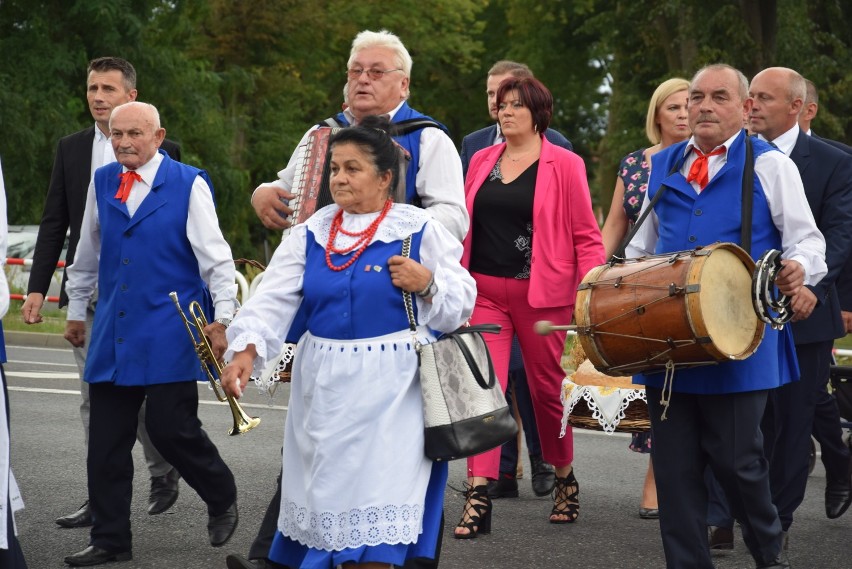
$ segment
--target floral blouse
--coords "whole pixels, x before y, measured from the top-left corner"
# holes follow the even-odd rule
[[[623,207],[631,225],[637,220],[648,184],[650,171],[650,163],[644,156],[645,149],[640,149],[629,154],[622,159],[619,169],[619,174],[625,189]]]

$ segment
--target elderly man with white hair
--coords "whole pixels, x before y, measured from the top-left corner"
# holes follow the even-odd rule
[[[230,249],[218,225],[210,180],[205,172],[171,159],[160,147],[165,135],[155,106],[132,101],[115,108],[109,121],[110,137],[117,161],[96,170],[90,185],[76,258],[68,270],[68,311],[65,336],[75,347],[84,344],[86,308],[97,286],[99,297],[84,375],[89,386],[91,406],[90,438],[87,462],[89,492],[93,521],[89,547],[64,559],[71,566],[87,566],[132,559],[130,520],[133,469],[132,448],[134,444],[139,408],[146,405],[146,425],[153,444],[207,505],[209,543],[218,548],[230,538],[237,525],[236,487],[233,474],[204,430],[198,417],[197,381],[205,381],[194,348],[168,294],[175,290],[180,298],[201,300],[212,295],[216,321],[204,328],[218,358],[225,352],[225,328],[234,312],[236,296],[235,268]]]

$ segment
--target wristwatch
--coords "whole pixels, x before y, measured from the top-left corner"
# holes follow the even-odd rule
[[[229,326],[232,320],[231,318],[218,318],[213,321],[220,324],[227,329]]]
[[[429,281],[427,285],[423,290],[416,292],[416,295],[421,298],[428,298],[433,297],[437,294],[438,290],[437,285],[434,280],[434,273]]]

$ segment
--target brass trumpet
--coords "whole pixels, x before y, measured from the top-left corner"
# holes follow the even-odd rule
[[[245,433],[260,424],[262,419],[248,416],[239,404],[236,399],[224,393],[219,380],[223,368],[214,355],[209,340],[204,334],[203,329],[209,324],[198,301],[192,301],[187,308],[193,321],[189,320],[180,305],[177,293],[173,291],[169,295],[175,305],[180,316],[183,320],[203,369],[207,376],[216,397],[220,402],[228,402],[233,418],[234,423],[228,434],[233,436]],[[198,336],[193,332],[193,328],[198,332]]]

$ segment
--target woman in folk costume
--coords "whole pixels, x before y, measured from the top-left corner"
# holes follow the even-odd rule
[[[335,203],[320,210],[305,223],[297,225],[277,249],[257,293],[244,305],[228,329],[229,348],[222,383],[226,391],[238,397],[252,372],[259,373],[280,351],[286,337],[299,337],[284,436],[282,498],[278,529],[268,558],[291,568],[376,568],[398,566],[415,557],[434,558],[443,504],[446,464],[433,463],[423,455],[424,422],[415,343],[408,326],[402,290],[416,293],[417,340],[428,343],[437,331],[454,331],[469,318],[475,300],[475,284],[460,264],[462,245],[424,210],[392,201],[398,182],[399,151],[389,135],[387,121],[371,116],[358,126],[341,130],[330,139],[330,188]],[[401,256],[403,239],[412,236],[410,259]]]
[[[11,468],[10,453],[10,434],[9,405],[5,373],[2,365],[6,360],[6,354],[2,326],[0,324],[0,566],[4,569],[28,569],[18,538],[13,513],[23,508],[23,501]],[[8,232],[6,208],[6,197],[2,169],[0,169],[0,265],[5,262],[8,242]],[[0,266],[0,318],[7,313],[9,306],[9,290],[5,273]]]

